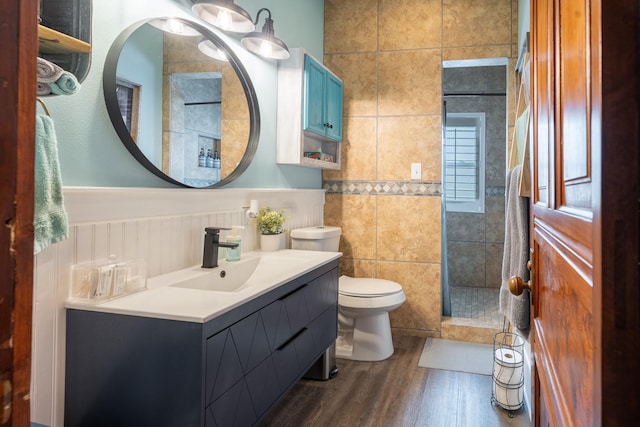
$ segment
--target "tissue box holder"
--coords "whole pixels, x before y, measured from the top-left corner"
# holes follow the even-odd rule
[[[146,289],[146,265],[143,259],[136,259],[124,261],[118,261],[112,256],[107,259],[99,260],[74,265],[70,268],[72,272],[71,283],[68,296],[70,300],[79,301],[92,304],[97,304]]]

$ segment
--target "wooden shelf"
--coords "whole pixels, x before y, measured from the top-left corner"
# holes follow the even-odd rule
[[[49,54],[60,53],[91,53],[91,45],[88,43],[78,39],[74,38],[42,25],[38,25],[38,33],[40,44],[40,52]]]
[[[306,157],[303,157],[300,161],[300,165],[305,166],[333,170],[340,170],[340,166],[338,163],[334,162],[323,161]]]

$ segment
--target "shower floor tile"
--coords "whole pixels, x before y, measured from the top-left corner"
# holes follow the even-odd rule
[[[499,313],[499,288],[493,288],[463,287],[457,286],[450,286],[451,310],[451,317],[470,318],[497,325],[502,327],[503,321],[503,315]]]

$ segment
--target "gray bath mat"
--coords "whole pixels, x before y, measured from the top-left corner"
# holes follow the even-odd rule
[[[472,343],[442,339],[431,338],[427,338],[419,361],[418,366],[427,368],[445,370],[457,371],[477,374],[488,375],[492,375],[493,359],[493,346],[489,344]]]

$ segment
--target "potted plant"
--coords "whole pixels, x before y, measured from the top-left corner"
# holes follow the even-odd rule
[[[267,206],[259,209],[258,214],[255,219],[257,225],[261,235],[260,239],[262,251],[275,251],[280,249],[282,245],[282,234],[284,231],[284,224],[288,218],[284,216],[286,215],[284,210],[277,211]]]

